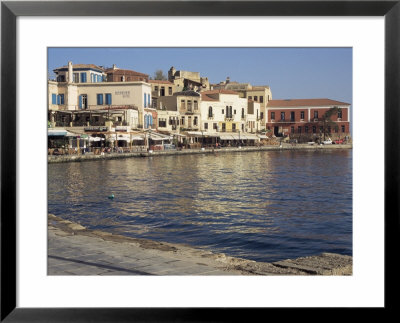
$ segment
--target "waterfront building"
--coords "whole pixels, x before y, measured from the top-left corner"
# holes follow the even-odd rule
[[[201,92],[202,103],[201,104],[201,108],[202,130],[213,132],[246,132],[246,119],[248,112],[248,108],[247,99],[243,98],[240,98],[237,92],[226,90],[211,90]]]
[[[174,83],[171,82],[166,80],[150,80],[147,82],[151,85],[152,93],[151,91],[152,97],[152,107],[157,110],[160,109],[159,100],[160,97],[168,96],[172,96],[174,92],[176,92]]]
[[[267,105],[266,110],[266,122],[267,132],[276,136],[287,136],[298,139],[301,141],[312,140],[323,137],[324,133],[328,132],[332,140],[343,138],[350,135],[350,104],[330,99],[289,99],[287,100],[270,100]],[[324,115],[328,110],[336,107],[340,111],[336,114],[333,114],[330,119],[334,123],[328,123],[324,122]]]
[[[256,116],[256,121],[257,125],[254,127],[260,131],[265,131],[266,115],[266,107],[268,103],[272,98],[272,93],[270,87],[266,85],[260,85],[254,86],[249,83],[242,83],[231,81],[229,77],[227,77],[226,81],[221,82],[218,84],[213,84],[212,87],[214,89],[222,89],[234,91],[238,93],[241,98],[246,98],[254,102],[258,102],[260,105],[260,110],[258,116]]]
[[[200,130],[200,120],[201,122],[200,107],[201,97],[199,93],[191,90],[188,91],[184,91],[176,92],[171,96],[167,96],[161,97],[159,99],[158,111],[173,111],[178,113],[173,116],[179,116],[179,118],[174,125],[179,127],[181,131]]]
[[[210,90],[210,85],[209,81],[207,77],[201,77],[199,72],[194,72],[179,70],[177,70],[172,66],[168,72],[168,80],[175,85],[177,91],[181,91],[192,90],[198,92],[205,90]]]
[[[114,64],[112,68],[107,68],[104,72],[107,76],[106,78],[107,82],[133,82],[137,81],[144,82],[148,82],[149,80],[149,75],[142,73],[136,71],[118,68],[117,68],[115,64]]]
[[[56,77],[56,81],[48,81],[49,120],[52,126],[61,123],[78,121],[80,122],[84,121],[87,126],[97,122],[98,124],[104,120],[112,121],[115,124],[121,123],[132,128],[140,128],[145,129],[154,128],[157,116],[156,109],[152,108],[151,99],[151,85],[143,81],[132,81],[114,82],[116,81],[105,82],[106,77],[100,78],[87,76],[96,68],[89,64],[85,70],[82,65],[77,65],[80,77],[75,77],[76,74],[73,63],[69,62],[67,72],[64,67],[54,70]],[[103,70],[101,75],[105,76],[106,74]],[[59,77],[58,72],[65,77]],[[67,118],[68,113],[71,117]],[[87,75],[83,77],[80,75]]]
[[[260,114],[261,108],[260,103],[249,99],[248,102],[246,124],[246,132],[253,133],[255,133],[260,132],[261,128],[261,119]]]

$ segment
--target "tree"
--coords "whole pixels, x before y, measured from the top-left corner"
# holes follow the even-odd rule
[[[154,80],[167,80],[167,79],[162,70],[159,69],[155,71],[154,76]]]
[[[335,107],[333,107],[326,111],[320,120],[320,125],[322,128],[322,133],[324,137],[324,141],[326,140],[326,136],[331,136],[331,130],[332,128],[337,126],[336,122],[332,121],[331,118],[334,115],[336,115],[341,112],[341,108]]]

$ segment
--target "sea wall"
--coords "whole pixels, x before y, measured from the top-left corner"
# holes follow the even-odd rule
[[[99,160],[139,157],[147,157],[171,155],[203,154],[215,154],[224,153],[243,152],[266,151],[295,150],[324,150],[347,149],[352,149],[352,144],[330,145],[314,145],[298,144],[296,145],[284,144],[281,146],[271,146],[249,147],[231,147],[215,149],[193,149],[171,150],[143,152],[121,153],[106,153],[102,155],[87,154],[83,155],[70,155],[48,156],[48,163],[54,163],[75,162]]]

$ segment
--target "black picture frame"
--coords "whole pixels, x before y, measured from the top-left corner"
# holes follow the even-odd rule
[[[400,221],[399,220],[399,154],[400,67],[400,0],[390,1],[264,1],[112,1],[96,2],[95,7],[91,1],[2,1],[1,6],[1,287],[1,321],[8,322],[159,322],[190,322],[194,321],[229,322],[238,321],[243,314],[251,322],[261,315],[265,315],[265,309],[247,308],[83,308],[17,308],[16,253],[16,206],[17,179],[16,130],[18,126],[16,122],[16,90],[17,86],[16,71],[16,35],[16,20],[18,16],[384,16],[385,20],[385,127],[383,136],[385,167],[385,293],[385,307],[374,309],[380,315],[396,309],[396,296],[391,292],[397,287],[399,281],[395,263],[398,254]],[[272,310],[283,312],[288,309],[281,308]],[[329,318],[334,318],[334,311],[330,311]]]

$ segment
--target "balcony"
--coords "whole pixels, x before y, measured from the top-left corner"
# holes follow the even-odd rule
[[[224,120],[228,122],[230,122],[234,121],[234,118],[232,117],[225,117],[225,119]]]
[[[209,120],[213,120],[214,118],[214,114],[210,115],[208,115],[207,119]]]

